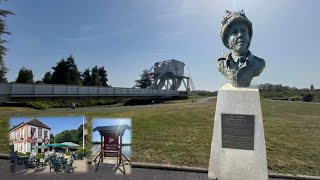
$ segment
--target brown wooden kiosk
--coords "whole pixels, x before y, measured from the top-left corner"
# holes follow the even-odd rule
[[[95,172],[97,172],[98,171],[100,162],[103,162],[104,157],[117,157],[117,161],[116,163],[117,165],[121,165],[124,167],[123,159],[121,158],[124,158],[131,164],[127,157],[122,154],[122,137],[127,129],[131,131],[131,127],[127,125],[116,125],[112,126],[100,126],[93,128],[93,132],[97,131],[100,133],[101,141],[101,151],[98,156],[94,159],[94,163],[98,157],[100,157]]]

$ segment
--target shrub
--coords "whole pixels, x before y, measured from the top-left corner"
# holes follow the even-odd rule
[[[69,151],[65,153],[66,156],[70,156],[71,154],[71,152]]]
[[[19,152],[17,152],[17,155],[20,156],[25,156],[25,153]]]
[[[25,154],[26,156],[30,156],[32,154],[30,152],[26,152]]]
[[[77,155],[81,154],[85,154],[86,152],[86,150],[84,149],[78,149],[76,152]]]
[[[118,103],[122,99],[118,98],[107,98],[109,99],[90,100],[74,100],[76,101],[71,100],[45,101],[32,101],[24,102],[25,105],[33,108],[43,110],[51,108],[58,108],[67,107],[71,107],[71,104],[74,103],[76,104],[76,107],[82,106],[86,106],[105,105],[109,105]]]
[[[31,102],[26,102],[26,105],[32,107],[36,109],[43,110],[50,108],[49,104],[45,102],[39,101],[29,101]]]
[[[37,153],[36,156],[38,159],[43,159],[45,157],[44,153]]]

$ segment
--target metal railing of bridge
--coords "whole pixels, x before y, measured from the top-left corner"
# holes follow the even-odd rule
[[[89,96],[87,97],[94,96],[138,96],[136,97],[143,96],[152,96],[161,97],[178,96],[180,91],[172,90],[157,90],[149,89],[127,88],[110,87],[96,86],[91,86],[69,85],[65,85],[43,84],[30,84],[8,83],[0,83],[0,95],[7,96],[11,98],[28,97],[76,97]]]

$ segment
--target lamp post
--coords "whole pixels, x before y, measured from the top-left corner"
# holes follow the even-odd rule
[[[83,118],[83,150],[85,146],[85,136],[86,130],[84,126],[85,126],[84,121],[84,115]]]

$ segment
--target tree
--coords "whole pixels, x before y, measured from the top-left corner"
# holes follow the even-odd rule
[[[50,84],[51,82],[52,75],[50,71],[46,72],[42,80],[43,83]]]
[[[312,91],[314,91],[314,86],[315,85],[311,84],[310,89]]]
[[[84,71],[82,75],[83,81],[83,85],[100,86],[108,86],[107,81],[108,81],[107,76],[107,72],[104,67],[105,66],[100,67],[96,66],[91,69],[91,73],[88,67],[85,71]]]
[[[20,69],[19,74],[16,80],[16,83],[34,83],[33,78],[33,74],[32,70],[29,70],[23,67],[23,68]]]
[[[79,144],[78,134],[78,130],[66,130],[59,133],[55,136],[55,141],[56,143],[71,142]]]
[[[107,76],[107,72],[104,67],[104,66],[100,67],[99,66],[98,73],[99,71],[100,80],[102,84],[102,86],[108,86],[107,82],[108,80]]]
[[[148,87],[152,84],[152,80],[150,74],[149,74],[147,69],[145,69],[140,76],[140,79],[135,81],[136,83],[135,87],[143,88],[147,88]]]
[[[0,9],[0,83],[3,82],[7,82],[7,80],[5,77],[6,73],[7,75],[8,70],[5,66],[4,59],[4,55],[5,57],[7,49],[4,45],[7,42],[4,38],[3,40],[3,35],[10,35],[11,33],[7,31],[7,27],[4,18],[8,16],[9,15],[13,15],[13,13],[11,11]]]
[[[55,143],[72,142],[78,144],[82,144],[83,140],[83,126],[82,124],[77,128],[79,129],[74,129],[62,131],[61,133],[56,134],[55,138],[51,133],[50,138],[50,139],[54,138],[55,141],[54,141]],[[87,126],[87,124],[84,124],[85,129]]]
[[[78,129],[78,134],[79,144],[82,144],[83,142],[83,124],[81,124]],[[88,125],[84,124],[84,128],[87,128],[87,126]]]
[[[50,143],[55,143],[55,138],[53,134],[50,134]]]
[[[63,60],[59,61],[55,67],[52,67],[53,71],[51,80],[51,84],[61,84],[80,85],[81,83],[80,72],[79,72],[76,64],[74,59],[71,54],[67,59],[68,60],[61,59]]]
[[[87,68],[83,73],[82,75],[83,79],[83,85],[91,85],[91,76],[89,68]]]
[[[91,85],[96,86],[101,86],[102,84],[99,73],[98,67],[96,66],[92,68],[91,75],[91,81],[92,81]]]

